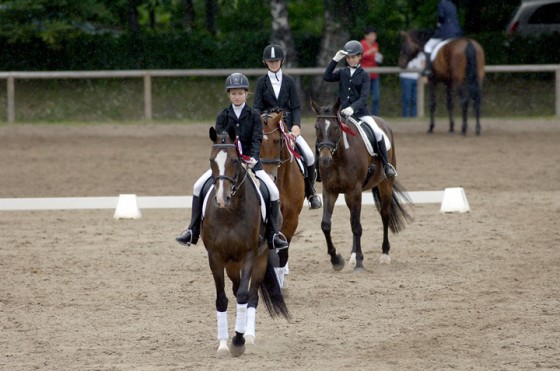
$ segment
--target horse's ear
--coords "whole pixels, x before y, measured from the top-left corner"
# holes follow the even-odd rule
[[[334,113],[337,113],[339,110],[341,103],[340,98],[337,98],[337,100],[333,106],[332,109]]]
[[[209,136],[212,141],[213,142],[215,143],[217,139],[217,133],[214,127],[210,127],[209,132]]]
[[[320,108],[316,102],[311,98],[310,100],[312,108],[312,109],[315,113],[319,115],[320,113]]]
[[[234,127],[230,127],[228,131],[229,138],[230,138],[232,142],[234,142],[236,138],[236,134],[235,129]]]

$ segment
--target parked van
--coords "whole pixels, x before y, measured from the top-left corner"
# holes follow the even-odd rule
[[[519,7],[514,16],[508,25],[506,32],[511,35],[519,34],[526,35],[538,34],[552,32],[560,32],[560,0],[524,0]]]

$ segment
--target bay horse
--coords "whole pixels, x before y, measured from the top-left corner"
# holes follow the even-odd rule
[[[261,115],[263,134],[260,157],[264,169],[276,183],[280,194],[280,204],[283,221],[281,230],[289,244],[297,229],[300,214],[305,198],[305,186],[303,174],[296,159],[300,156],[292,151],[295,140],[287,130],[282,119],[282,111],[271,111]],[[283,289],[288,268],[289,248],[279,250],[279,266],[277,270],[280,285]]]
[[[430,124],[428,133],[432,133],[435,125],[434,118],[436,106],[436,86],[440,81],[446,86],[447,98],[447,107],[450,121],[449,132],[454,133],[453,107],[454,109],[453,96],[456,90],[460,96],[462,111],[462,126],[461,133],[466,136],[469,98],[473,100],[473,106],[476,118],[476,135],[480,135],[481,130],[480,123],[480,116],[482,84],[484,78],[485,56],[484,50],[478,42],[470,38],[463,37],[453,39],[441,47],[432,64],[432,72],[428,77],[430,108]],[[406,68],[408,62],[424,51],[424,46],[429,39],[432,33],[413,30],[401,32],[402,42],[398,61],[399,67]]]
[[[256,307],[259,299],[259,290],[269,314],[273,317],[278,315],[289,319],[289,313],[280,289],[264,233],[266,228],[261,213],[259,197],[250,175],[237,151],[235,131],[233,128],[227,133],[218,134],[212,126],[208,134],[213,143],[210,158],[213,186],[207,197],[201,235],[208,254],[209,265],[213,275],[217,295],[216,302],[219,346],[217,351],[218,357],[243,355],[245,348],[245,334],[248,344],[254,344]],[[224,269],[232,283],[233,292],[237,300],[237,315],[235,327],[235,335],[232,340],[231,351],[227,344],[228,338],[227,310],[228,302],[224,289],[225,283]]]
[[[389,264],[391,260],[389,256],[390,245],[388,235],[389,228],[394,233],[401,231],[412,218],[407,207],[402,202],[411,202],[403,188],[394,178],[386,179],[381,161],[378,156],[371,157],[361,136],[355,135],[358,131],[355,125],[348,120],[348,125],[342,122],[338,113],[340,106],[340,99],[332,106],[320,107],[312,100],[312,107],[317,116],[315,125],[319,170],[323,186],[323,213],[321,227],[327,242],[327,250],[334,270],[339,271],[344,268],[345,260],[336,250],[331,237],[331,220],[338,194],[344,194],[347,207],[350,211],[350,221],[353,238],[350,264],[358,271],[363,269],[363,256],[361,244],[362,228],[361,222],[362,192],[371,189],[376,206],[381,216],[383,231],[382,254],[379,262]],[[381,117],[374,117],[375,121],[391,142],[392,146],[388,153],[388,161],[396,167],[395,143],[391,129]],[[373,175],[368,177],[368,170],[373,163],[375,168]]]

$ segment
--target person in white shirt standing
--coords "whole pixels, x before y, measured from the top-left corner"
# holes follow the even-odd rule
[[[424,53],[418,53],[418,55],[407,64],[407,68],[399,74],[400,78],[402,95],[401,97],[402,103],[402,117],[417,117],[417,81],[421,74],[417,72],[405,71],[408,70],[421,70],[425,67],[426,59]]]

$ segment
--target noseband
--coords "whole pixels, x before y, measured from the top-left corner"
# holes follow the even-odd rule
[[[225,180],[230,181],[232,185],[231,188],[231,195],[233,196],[246,179],[247,175],[247,170],[242,166],[240,161],[237,169],[235,178],[225,175],[219,175],[213,179],[214,186],[218,180]],[[235,148],[237,151],[237,146],[234,144],[223,143],[219,144],[214,144],[212,148],[222,149]],[[240,166],[244,173],[243,179],[239,183],[238,179],[239,171]]]

